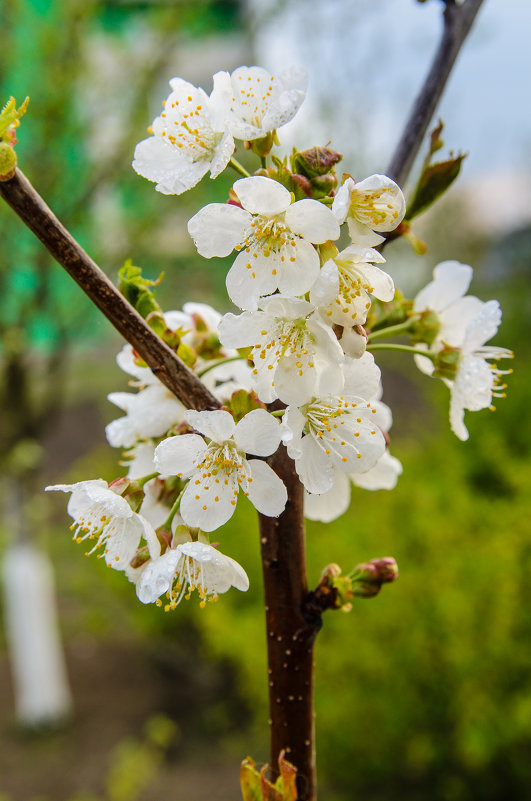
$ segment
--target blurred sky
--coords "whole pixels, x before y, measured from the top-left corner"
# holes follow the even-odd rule
[[[440,38],[443,3],[437,0],[420,3],[413,0],[291,0],[282,3],[273,0],[248,0],[255,15],[255,62],[276,70],[292,64],[304,64],[310,75],[309,95],[304,107],[282,139],[292,135],[298,144],[311,145],[332,140],[336,148],[370,172],[384,171]],[[445,138],[446,148],[468,152],[461,183],[473,182],[478,187],[486,216],[496,216],[496,207],[507,225],[531,221],[531,114],[530,110],[531,50],[529,43],[531,28],[531,3],[527,0],[485,0],[451,77],[438,112],[446,124]],[[325,112],[321,122],[315,123],[317,106]]]

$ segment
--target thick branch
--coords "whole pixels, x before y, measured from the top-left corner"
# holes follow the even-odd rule
[[[320,615],[309,612],[307,606],[309,597],[306,574],[303,502],[303,488],[285,448],[281,446],[269,462],[285,483],[288,493],[286,509],[278,519],[260,515],[260,530],[266,614],[269,685],[270,728],[271,740],[270,765],[274,771],[278,763],[279,752],[285,750],[287,759],[297,767],[298,801],[315,801],[315,757],[313,715],[313,644],[321,623]]]
[[[18,168],[12,179],[0,183],[0,194],[45,246],[51,254],[67,271],[94,303],[148,365],[157,377],[186,407],[199,410],[219,408],[219,403],[203,384],[181,361],[176,355],[154,332],[62,225]]]
[[[446,3],[444,14],[444,24],[442,37],[431,67],[423,86],[415,101],[401,138],[389,165],[386,174],[400,185],[405,184],[422,143],[435,110],[445,87],[453,66],[475,18],[484,0],[468,0],[461,6],[452,1]]]

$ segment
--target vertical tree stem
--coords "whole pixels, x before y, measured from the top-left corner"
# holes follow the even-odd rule
[[[442,37],[427,77],[415,101],[401,138],[385,174],[401,185],[406,182],[435,110],[445,87],[453,66],[475,18],[484,0],[468,0],[461,6],[457,5],[454,0],[447,0],[444,12],[444,24]]]
[[[270,767],[275,776],[279,754],[283,749],[287,759],[297,767],[298,801],[316,801],[313,695],[313,644],[321,623],[320,615],[312,615],[304,608],[308,598],[305,553],[305,539],[303,505],[303,488],[285,448],[281,447],[268,461],[285,483],[288,493],[286,509],[279,518],[271,518],[260,515],[260,531],[265,600],[269,685],[270,733]]]

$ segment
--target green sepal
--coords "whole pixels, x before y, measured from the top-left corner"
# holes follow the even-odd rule
[[[456,376],[459,364],[461,360],[462,353],[460,348],[454,348],[446,345],[436,356],[434,360],[434,370],[432,374],[434,377],[445,378],[449,380],[454,380]]]
[[[276,142],[276,131],[268,131],[264,137],[245,141],[245,148],[253,152],[261,158],[266,157],[270,152],[273,146]]]
[[[427,310],[420,313],[420,318],[417,322],[413,324],[409,331],[412,344],[426,343],[430,347],[435,340],[440,329],[441,324],[439,315],[434,310]]]
[[[131,259],[128,259],[119,272],[119,282],[118,289],[144,319],[153,312],[161,312],[162,310],[157,302],[153,292],[149,289],[160,284],[163,278],[163,273],[161,273],[156,281],[149,280],[143,277],[141,268],[134,266]]]
[[[253,392],[249,392],[243,389],[234,392],[229,400],[224,403],[224,407],[232,414],[236,423],[240,421],[246,414],[255,409],[266,408],[264,403],[258,399],[257,395]]]
[[[194,366],[197,360],[197,354],[195,350],[190,346],[181,341],[177,349],[177,354],[179,358],[183,361],[185,365],[191,368]]]

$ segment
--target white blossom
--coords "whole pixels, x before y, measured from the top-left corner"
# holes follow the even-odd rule
[[[155,450],[155,464],[159,472],[189,480],[180,504],[180,514],[186,524],[207,531],[215,530],[229,520],[234,511],[240,488],[258,511],[268,516],[278,516],[283,510],[288,496],[283,483],[269,466],[263,460],[246,458],[246,453],[266,457],[276,450],[280,442],[281,432],[279,422],[262,408],[249,412],[237,425],[227,411],[186,412],[187,422],[208,438],[209,442],[195,433],[167,438]]]
[[[336,469],[347,473],[364,472],[372,468],[385,450],[385,440],[376,418],[379,411],[375,402],[366,401],[359,395],[329,396],[315,399],[303,407],[288,406],[283,419],[283,438],[290,456],[295,462],[296,470],[307,491],[318,494],[325,493],[333,487]]]
[[[173,609],[179,604],[183,597],[189,599],[192,592],[196,589],[201,600],[200,605],[205,606],[206,600],[217,600],[219,594],[226,593],[231,586],[245,592],[249,586],[249,580],[243,568],[234,560],[224,555],[215,548],[205,542],[185,542],[167,551],[162,555],[146,564],[137,583],[137,595],[142,603],[157,603],[161,606],[160,596],[167,593],[168,599],[166,610]]]
[[[128,448],[134,445],[137,440],[153,437],[161,437],[168,429],[184,420],[184,406],[163,384],[157,381],[136,393],[120,392],[109,393],[108,399],[127,414],[107,424],[105,431],[110,446]]]
[[[150,544],[156,547],[156,536],[151,525],[140,515],[134,512],[124,498],[117,494],[101,478],[68,485],[56,485],[45,487],[46,491],[59,491],[72,493],[67,506],[68,513],[74,520],[72,527],[74,538],[78,543],[88,539],[96,541],[90,553],[102,547],[105,560],[108,566],[118,570],[126,569],[137,550],[142,536]]]
[[[135,171],[149,180],[156,182],[156,189],[163,194],[180,194],[196,185],[209,169],[212,178],[217,177],[226,167],[234,151],[234,140],[225,123],[226,112],[216,89],[209,98],[204,91],[179,78],[173,78],[170,82],[172,91],[164,104],[164,110],[154,121],[152,127],[153,135],[136,146],[133,164]]]
[[[490,406],[494,397],[504,397],[504,385],[500,385],[501,377],[513,371],[499,369],[497,364],[490,364],[489,360],[512,358],[512,352],[508,349],[484,345],[495,334],[501,321],[501,312],[498,301],[493,300],[484,302],[473,296],[465,296],[472,277],[472,267],[454,261],[439,263],[434,270],[434,280],[421,290],[415,298],[413,312],[433,311],[438,315],[439,328],[429,348],[425,343],[424,348],[431,353],[440,353],[446,348],[454,348],[458,351],[455,377],[442,377],[451,391],[450,422],[452,430],[460,440],[467,440],[469,435],[464,423],[464,410],[477,411]],[[435,368],[432,360],[417,354],[414,361],[423,372],[432,375]]]
[[[259,398],[266,403],[278,398],[286,403],[298,405],[305,403],[315,394],[318,380],[322,380],[340,390],[342,386],[341,363],[343,359],[343,353],[333,332],[325,324],[313,305],[304,300],[277,295],[260,300],[260,310],[245,312],[238,316],[228,313],[221,321],[219,329],[221,342],[230,347],[243,347],[252,346],[251,357],[254,364],[255,388]]]
[[[385,239],[375,231],[390,231],[397,227],[404,217],[406,208],[403,193],[396,183],[386,176],[375,174],[357,183],[349,176],[338,190],[332,206],[332,210],[341,224],[346,220],[353,244],[364,247],[372,247],[381,243]]]
[[[506,385],[500,385],[503,376],[512,372],[511,370],[500,370],[496,363],[491,364],[488,360],[496,360],[513,357],[511,350],[483,344],[495,334],[501,321],[501,311],[497,301],[492,300],[483,304],[478,313],[470,317],[465,329],[457,371],[454,380],[446,380],[451,392],[450,411],[450,422],[452,430],[460,440],[467,440],[469,435],[464,423],[464,410],[477,411],[491,406],[493,398],[505,397],[504,389]]]
[[[350,502],[351,484],[368,490],[393,489],[402,470],[400,462],[389,454],[388,450],[384,450],[370,469],[347,473],[336,466],[333,467],[333,485],[326,493],[315,494],[305,491],[305,516],[309,519],[330,522],[338,517],[347,510]],[[345,392],[355,393],[371,402],[372,418],[386,436],[392,425],[392,414],[388,406],[380,401],[382,391],[380,369],[376,366],[373,355],[367,352],[360,359],[346,359],[343,368],[345,375]]]
[[[233,135],[238,139],[251,140],[262,137],[288,122],[294,117],[305,97],[307,82],[307,74],[303,69],[291,67],[274,76],[263,68],[255,66],[251,67],[241,66],[230,75],[226,72],[219,72],[214,75],[214,89],[221,96],[228,111],[227,124]]]
[[[332,323],[348,328],[365,323],[371,304],[370,294],[385,302],[393,300],[395,290],[392,278],[385,272],[376,266],[374,262],[385,263],[384,257],[374,249],[351,245],[326,262],[323,266],[315,283],[310,291],[310,301],[320,308],[322,316]]]
[[[188,229],[200,254],[208,258],[228,255],[235,249],[240,251],[228,273],[226,283],[229,296],[240,309],[256,310],[259,298],[274,293],[278,288],[282,294],[293,296],[301,295],[308,291],[318,276],[320,267],[319,256],[313,245],[336,239],[339,235],[339,224],[330,210],[316,200],[306,199],[293,202],[289,191],[278,182],[263,176],[256,176],[235,181],[234,188],[242,206],[216,203],[205,206],[188,222]]]

